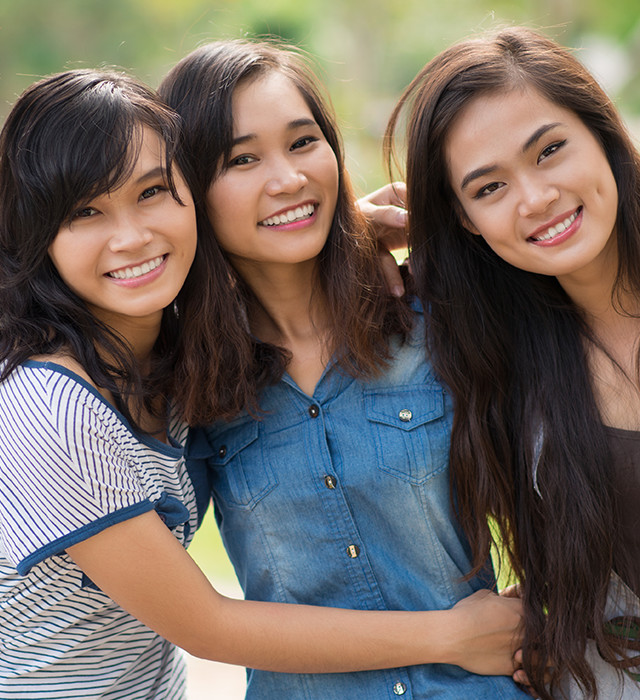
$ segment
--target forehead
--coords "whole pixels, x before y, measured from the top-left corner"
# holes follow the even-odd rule
[[[242,83],[235,89],[232,100],[234,128],[237,132],[247,133],[255,131],[260,127],[302,118],[313,118],[311,111],[299,89],[289,77],[276,70],[271,70],[266,73]]]
[[[524,146],[534,133],[542,126],[556,123],[576,129],[587,129],[573,112],[552,102],[533,88],[511,90],[505,93],[495,93],[478,96],[465,106],[453,122],[445,140],[445,156],[454,187],[465,172],[513,159],[521,153]]]

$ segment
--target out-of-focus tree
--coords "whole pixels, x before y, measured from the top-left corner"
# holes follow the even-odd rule
[[[454,41],[499,24],[524,23],[542,29],[566,45],[575,46],[633,123],[640,111],[640,8],[637,0],[487,0],[223,0],[55,0],[0,0],[0,119],[4,118],[17,94],[38,77],[70,67],[115,65],[134,73],[154,86],[170,66],[200,43],[217,38],[275,35],[308,51],[318,65],[331,94],[343,126],[350,166],[358,190],[376,187],[386,179],[381,165],[380,139],[389,111],[403,88],[432,55]]]

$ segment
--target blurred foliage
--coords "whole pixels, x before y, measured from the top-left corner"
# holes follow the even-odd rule
[[[614,79],[611,86],[602,81],[633,124],[640,113],[640,9],[637,0],[467,0],[305,0],[180,0],[110,0],[106,3],[95,0],[0,0],[0,120],[4,118],[17,95],[38,77],[71,67],[119,66],[154,86],[177,60],[203,42],[218,38],[275,35],[301,47],[312,55],[331,94],[343,128],[350,167],[358,191],[370,190],[386,181],[380,153],[380,138],[390,111],[402,89],[428,59],[445,46],[468,35],[501,24],[523,23],[542,29],[567,46],[594,47]]]

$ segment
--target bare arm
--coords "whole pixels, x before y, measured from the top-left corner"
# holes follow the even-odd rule
[[[411,612],[372,612],[308,606],[234,600],[218,594],[187,553],[153,511],[112,526],[67,550],[69,555],[92,580],[117,603],[153,630],[196,656],[261,669],[286,672],[336,672],[383,668],[435,662],[454,663],[476,673],[511,675],[514,670],[512,656],[520,642],[521,606],[517,599],[501,598],[492,593],[481,591],[460,602],[449,611]]]

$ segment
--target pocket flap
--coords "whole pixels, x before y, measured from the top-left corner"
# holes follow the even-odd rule
[[[209,433],[209,441],[212,449],[211,464],[219,466],[224,466],[240,452],[258,438],[259,428],[258,422],[252,419],[247,421],[243,424],[233,423],[220,430],[217,429]]]
[[[444,405],[443,392],[440,387],[424,387],[417,389],[413,387],[408,389],[377,389],[364,392],[365,412],[368,419],[373,422],[379,423],[406,431],[410,431],[424,424],[442,417],[444,413]]]

